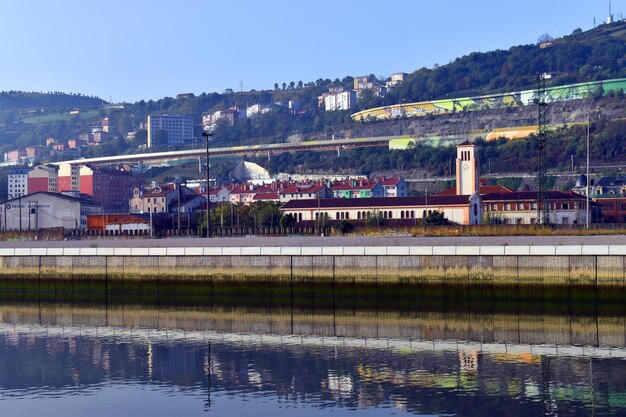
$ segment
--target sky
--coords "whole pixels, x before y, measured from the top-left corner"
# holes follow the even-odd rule
[[[459,0],[397,0],[390,2],[360,0],[282,0],[180,0],[170,1],[148,0],[0,0],[0,91],[57,91],[97,96],[108,101],[125,102],[173,97],[180,93],[222,92],[226,90],[272,89],[274,84],[372,74],[382,76],[445,64],[474,51],[487,51],[536,42],[540,35],[547,33],[554,37],[566,36],[578,27],[586,31],[607,18],[610,2],[597,0],[526,0],[522,1],[478,0],[471,2]],[[626,0],[612,0],[613,15],[626,14]]]

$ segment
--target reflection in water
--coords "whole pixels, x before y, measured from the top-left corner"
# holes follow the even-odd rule
[[[394,310],[392,301],[281,299],[192,303],[188,299],[147,300],[141,305],[121,298],[105,303],[70,300],[46,300],[30,295],[35,301],[4,294],[0,308],[0,408],[9,415],[41,415],[52,409],[58,415],[221,415],[280,415],[334,413],[410,414],[482,416],[487,415],[626,415],[626,356],[622,305],[586,309],[564,305],[549,312],[516,302],[514,306],[464,303],[441,303],[445,308],[434,310],[431,303],[402,304]]]

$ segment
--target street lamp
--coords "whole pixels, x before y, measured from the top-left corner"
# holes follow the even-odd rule
[[[210,129],[206,129],[202,131],[202,135],[205,139],[206,151],[206,168],[207,190],[207,198],[206,219],[207,233],[206,237],[210,238],[211,229],[210,224],[210,173],[209,175],[210,170],[209,166],[209,138],[215,135]]]

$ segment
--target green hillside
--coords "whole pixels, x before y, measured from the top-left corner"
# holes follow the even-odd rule
[[[402,119],[370,123],[352,120],[351,115],[358,111],[379,106],[430,100],[480,96],[534,89],[537,73],[548,72],[553,75],[551,86],[626,78],[626,22],[600,26],[587,32],[576,29],[569,35],[554,39],[544,45],[534,44],[514,46],[506,50],[470,54],[453,60],[449,64],[419,69],[409,74],[406,81],[390,91],[385,97],[366,95],[352,111],[326,111],[318,106],[318,97],[332,87],[353,88],[353,77],[307,81],[276,82],[274,90],[238,92],[228,89],[221,93],[206,93],[178,98],[169,97],[127,104],[122,108],[104,110],[100,99],[76,94],[53,93],[49,94],[12,92],[0,93],[0,153],[19,147],[44,143],[48,136],[63,142],[89,132],[105,115],[110,118],[111,139],[97,147],[90,147],[83,156],[98,156],[141,151],[137,146],[145,143],[146,132],[138,127],[149,114],[174,113],[193,115],[199,132],[202,114],[232,107],[291,101],[298,101],[302,110],[294,113],[283,106],[254,118],[242,118],[233,126],[221,122],[217,125],[213,146],[285,142],[296,133],[301,139],[318,140],[333,137],[442,134],[534,124],[533,105],[525,108],[476,111],[427,116],[418,121]],[[566,116],[554,115],[553,123],[572,123],[581,121],[582,113],[593,112],[598,119],[614,120],[624,115],[624,95],[616,93],[605,99],[590,98],[558,109]],[[361,152],[360,160],[348,161],[341,167],[371,172],[389,170],[396,163],[394,153],[379,149]],[[326,154],[306,154],[273,159],[271,170],[305,171],[325,167]],[[450,162],[446,155],[438,155],[436,151],[420,147],[417,155],[403,157],[398,166],[418,165],[432,172],[445,172]],[[615,162],[622,154],[608,150],[607,156]],[[126,134],[131,131],[138,131],[134,141],[125,141]],[[75,108],[80,110],[80,114],[69,114]],[[510,169],[510,165],[502,165],[502,169]],[[418,53],[407,49],[406,54]]]
[[[102,106],[104,100],[94,97],[86,96],[79,94],[71,94],[58,92],[48,93],[25,92],[15,91],[4,91],[0,93],[0,112],[10,110],[47,109],[59,109],[64,108],[68,109],[77,108],[90,108]]]

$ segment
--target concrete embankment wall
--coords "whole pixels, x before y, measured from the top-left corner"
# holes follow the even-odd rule
[[[104,286],[105,290],[133,289],[146,291],[164,289],[170,284],[189,283],[190,289],[210,284],[224,287],[268,283],[285,286],[315,283],[332,283],[334,287],[361,285],[367,286],[460,285],[496,287],[564,287],[586,288],[593,287],[625,287],[626,245],[565,246],[410,246],[338,247],[244,247],[60,248],[0,248],[0,288],[35,289],[57,289],[71,281],[72,289],[78,290]]]

